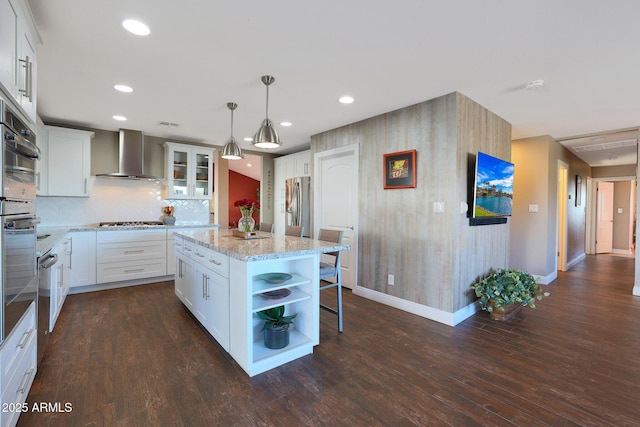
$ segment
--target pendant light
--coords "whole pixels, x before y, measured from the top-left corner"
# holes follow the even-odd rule
[[[258,148],[277,148],[282,145],[276,131],[268,117],[269,95],[269,86],[276,80],[273,76],[265,75],[260,78],[267,88],[266,91],[266,117],[262,123],[262,124],[254,136],[253,145]]]
[[[222,158],[232,160],[238,160],[244,158],[241,148],[237,145],[233,136],[233,112],[237,107],[236,103],[230,102],[226,104],[228,109],[231,110],[231,135],[224,147],[221,156]]]

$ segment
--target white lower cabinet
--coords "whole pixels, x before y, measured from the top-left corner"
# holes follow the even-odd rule
[[[176,294],[197,319],[225,350],[229,351],[230,334],[229,319],[229,265],[228,256],[185,242],[180,238],[176,238],[176,244],[182,245],[182,249],[176,249],[176,267],[175,290]]]
[[[251,377],[313,352],[313,346],[319,344],[319,299],[317,283],[318,279],[319,254],[308,255],[289,258],[244,262],[231,257],[230,264],[230,306],[234,308],[230,312],[230,354]],[[280,305],[285,305],[285,315],[297,314],[290,329],[290,344],[282,349],[270,349],[264,346],[262,327],[265,322],[258,317],[257,312]],[[263,273],[282,272],[291,274],[292,278],[280,284],[271,284],[261,279]],[[292,292],[287,296],[276,300],[263,298],[260,294],[285,288]]]
[[[10,426],[15,426],[25,404],[29,390],[36,374],[37,366],[37,336],[35,303],[33,303],[15,328],[6,339],[0,348],[0,365],[1,369],[0,384],[1,395],[0,402],[2,409],[0,413],[0,423],[1,427]]]
[[[69,233],[70,241],[69,278],[68,283],[69,287],[92,285],[96,284],[96,231],[83,231],[81,232],[73,232]]]
[[[49,322],[50,332],[52,332],[69,290],[69,283],[70,247],[71,244],[69,236],[65,236],[64,239],[57,244],[52,249],[52,253],[58,254],[58,260],[55,265],[51,268],[49,285],[50,287],[50,299]]]
[[[97,232],[97,280],[98,284],[155,277],[166,276],[166,232],[164,228],[160,230],[103,231]]]

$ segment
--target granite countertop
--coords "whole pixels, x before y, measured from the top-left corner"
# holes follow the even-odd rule
[[[205,228],[214,229],[220,227],[216,224],[185,224],[171,225],[137,226],[101,227],[96,224],[84,226],[80,225],[54,226],[37,226],[37,236],[49,235],[36,241],[36,252],[37,256],[41,256],[51,249],[67,232],[123,231],[157,229],[169,229],[180,230],[192,228],[197,228],[201,229]]]
[[[215,251],[243,261],[258,261],[291,257],[299,255],[306,255],[316,253],[324,253],[351,249],[349,245],[335,243],[305,238],[272,234],[267,232],[256,232],[259,238],[245,239],[233,236],[233,230],[219,230],[177,231],[175,234],[187,240]]]

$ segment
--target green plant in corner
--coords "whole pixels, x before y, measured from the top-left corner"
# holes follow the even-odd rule
[[[547,292],[543,292],[534,277],[529,273],[525,271],[510,269],[501,269],[497,272],[491,273],[478,282],[472,285],[476,295],[479,299],[481,309],[490,312],[496,311],[504,313],[506,305],[513,304],[536,308],[535,301],[544,298],[550,294]]]
[[[284,316],[285,310],[284,305],[279,306],[257,312],[257,314],[262,320],[266,320],[261,331],[271,328],[275,328],[288,327],[292,322],[293,324],[293,320],[297,315],[297,313],[293,315],[288,316]]]

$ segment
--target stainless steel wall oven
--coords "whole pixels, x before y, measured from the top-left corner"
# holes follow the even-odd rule
[[[0,343],[7,337],[37,296],[38,285],[36,255],[36,226],[38,222],[35,209],[36,183],[35,165],[40,153],[35,143],[35,136],[11,109],[5,101],[0,98],[0,132],[3,137],[0,164],[2,166],[0,202],[0,265],[2,292],[2,300],[0,320]]]

